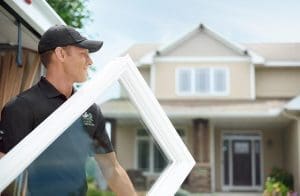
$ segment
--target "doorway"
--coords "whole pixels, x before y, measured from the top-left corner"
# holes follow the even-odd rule
[[[257,133],[223,133],[222,136],[222,173],[223,190],[227,191],[236,190],[243,190],[247,191],[254,190],[262,190],[262,156],[261,135]]]

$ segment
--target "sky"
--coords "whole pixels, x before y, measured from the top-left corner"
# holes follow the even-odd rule
[[[93,21],[87,23],[83,31],[90,38],[103,40],[104,44],[102,49],[92,56],[96,67],[101,67],[115,57],[118,56],[132,45],[138,43],[159,43],[164,44],[177,39],[197,26],[202,23],[219,33],[229,40],[241,43],[252,42],[300,42],[300,27],[299,23],[300,15],[300,0],[196,0],[89,0],[87,6],[91,13]]]

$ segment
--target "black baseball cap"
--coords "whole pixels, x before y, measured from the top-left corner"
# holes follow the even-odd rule
[[[41,54],[45,52],[56,48],[57,47],[62,47],[70,45],[73,45],[81,48],[85,48],[89,50],[90,53],[98,51],[101,47],[102,47],[103,43],[102,41],[90,40],[84,37],[77,31],[73,28],[68,26],[62,25],[57,25],[50,27],[42,36],[39,42],[38,47],[38,52]]]

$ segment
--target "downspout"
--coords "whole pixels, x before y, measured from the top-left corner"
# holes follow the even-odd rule
[[[22,52],[22,34],[21,23],[18,19],[17,21],[18,33],[18,40],[17,49],[16,62],[17,66],[22,67],[22,55],[23,57]]]

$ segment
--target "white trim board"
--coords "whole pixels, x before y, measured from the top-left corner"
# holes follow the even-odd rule
[[[172,63],[176,62],[176,63],[180,62],[185,63],[227,63],[229,62],[234,63],[247,62],[251,62],[251,59],[248,57],[241,57],[237,56],[235,57],[221,56],[203,57],[184,56],[165,56],[161,57],[155,57],[154,60],[155,63]]]
[[[265,67],[300,67],[300,61],[283,61],[277,60],[279,61],[267,61],[264,63]]]
[[[158,102],[140,73],[138,71],[135,65],[129,56],[125,56],[117,59],[111,62],[91,80],[85,83],[80,89],[45,120],[0,160],[0,192],[23,171],[56,139],[91,105],[95,102],[97,98],[105,92],[115,81],[119,80],[127,91],[131,100],[136,107],[150,132],[168,159],[169,164],[161,175],[151,188],[147,194],[151,196],[162,195],[174,195],[186,177],[194,166],[195,162],[188,150]]]

